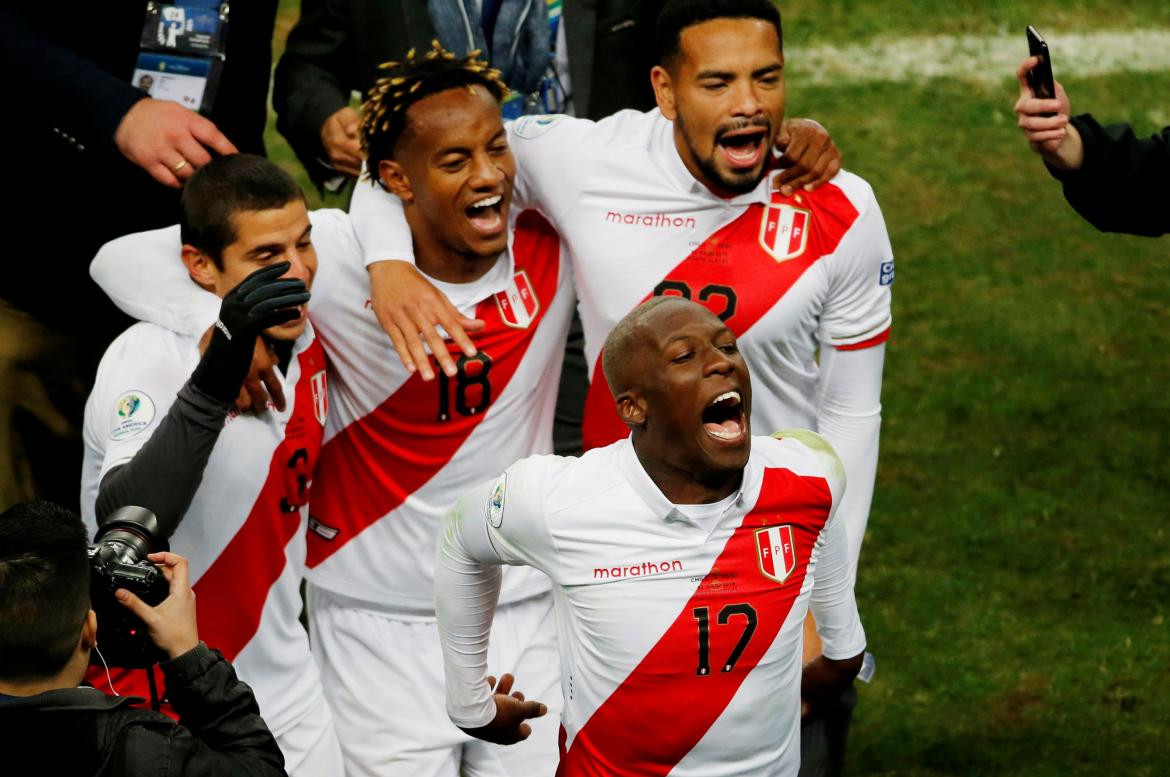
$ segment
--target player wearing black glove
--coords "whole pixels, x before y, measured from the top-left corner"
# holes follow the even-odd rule
[[[302,279],[280,279],[290,269],[290,262],[284,261],[261,268],[252,273],[224,296],[208,347],[191,377],[191,383],[212,398],[226,402],[232,402],[239,394],[241,385],[251,367],[256,337],[268,329],[298,318],[300,314],[299,306],[308,302],[311,293]]]

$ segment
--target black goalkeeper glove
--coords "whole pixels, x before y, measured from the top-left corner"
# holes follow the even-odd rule
[[[212,398],[228,403],[235,400],[251,367],[256,339],[264,330],[297,318],[299,314],[297,307],[311,298],[304,280],[279,278],[290,269],[287,261],[264,267],[252,273],[224,296],[209,345],[191,377],[190,383]]]

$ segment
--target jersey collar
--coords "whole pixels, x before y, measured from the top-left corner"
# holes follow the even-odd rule
[[[631,436],[619,443],[618,457],[619,467],[627,482],[638,497],[658,518],[666,523],[680,523],[698,527],[698,523],[677,509],[661,491],[644,469],[634,450]],[[744,477],[729,510],[746,510],[748,506],[753,504],[759,492],[762,481],[762,470],[754,451],[753,445],[753,451],[745,468]]]
[[[512,241],[514,237],[514,231],[510,226],[507,250],[501,254],[494,265],[481,277],[468,283],[451,283],[442,281],[430,276],[426,276],[432,285],[444,294],[462,314],[475,319],[475,311],[479,303],[506,289],[515,272],[515,263],[512,251]]]

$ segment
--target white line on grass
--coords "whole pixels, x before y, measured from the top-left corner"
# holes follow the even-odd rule
[[[967,79],[989,84],[1000,84],[1004,78],[1014,78],[1015,69],[1028,53],[1022,29],[1019,34],[986,36],[932,36],[876,39],[861,45],[785,47],[792,75],[801,84],[830,85],[846,82],[919,81],[940,77]],[[1170,29],[1100,31],[1092,33],[1045,32],[1057,81],[1072,76],[1091,76],[1121,71],[1152,72],[1170,70]]]

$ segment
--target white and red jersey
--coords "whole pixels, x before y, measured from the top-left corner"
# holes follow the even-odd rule
[[[827,444],[813,433],[799,431],[781,439],[755,437],[739,491],[718,505],[672,505],[644,471],[628,439],[575,458],[533,457],[517,463],[502,476],[471,491],[448,520],[438,553],[443,562],[436,589],[447,671],[448,708],[454,722],[466,726],[483,725],[496,713],[482,676],[490,611],[485,613],[483,590],[492,564],[525,564],[541,569],[552,578],[557,611],[564,703],[560,777],[635,775],[738,775],[754,777],[795,774],[799,763],[803,620],[811,603],[828,658],[845,660],[863,652],[865,639],[849,582],[843,526],[832,514],[845,484],[841,465]]]
[[[471,284],[437,284],[463,313],[485,320],[485,328],[471,336],[479,351],[470,359],[452,346],[460,371],[451,379],[436,368],[437,380],[426,382],[403,367],[369,304],[369,282],[356,241],[345,256],[321,257],[309,309],[331,366],[331,414],[311,494],[308,552],[309,579],[343,601],[407,616],[434,617],[433,571],[435,538],[439,521],[464,491],[521,457],[551,451],[553,415],[561,363],[573,301],[571,274],[557,234],[534,210],[514,215],[508,253],[484,276]],[[534,570],[515,570],[505,578],[503,601],[517,601],[548,590],[548,580]]]
[[[583,440],[586,448],[604,445],[626,436],[600,365],[603,342],[617,322],[636,305],[654,295],[676,294],[709,306],[735,333],[753,379],[752,429],[763,434],[782,428],[809,428],[826,435],[846,464],[851,488],[842,512],[849,527],[852,564],[855,568],[868,515],[877,457],[882,360],[891,325],[890,286],[895,276],[892,251],[881,211],[868,183],[847,171],[815,190],[786,197],[772,191],[770,174],[752,191],[726,200],[710,191],[687,170],[675,145],[672,123],[657,112],[623,111],[597,122],[563,116],[526,116],[506,125],[517,168],[516,204],[538,208],[560,233],[572,259],[591,381],[586,401]],[[384,248],[402,244],[382,235],[402,216],[387,217],[402,206],[392,195],[359,190],[351,212],[368,261],[393,257]]]
[[[880,209],[868,184],[846,171],[816,190],[787,197],[771,192],[771,176],[766,176],[753,191],[730,199],[721,198],[699,183],[684,165],[674,142],[673,125],[658,112],[623,111],[596,123],[567,117],[523,117],[509,125],[509,142],[518,162],[517,199],[538,206],[559,230],[574,259],[591,382],[583,431],[586,448],[608,444],[627,435],[599,366],[604,340],[623,315],[653,295],[675,294],[706,304],[734,331],[753,376],[753,424],[760,433],[794,427],[816,429],[817,351],[823,347],[853,349],[884,342],[891,324],[890,285],[893,278],[892,252]]]
[[[487,327],[471,336],[481,353],[470,359],[458,353],[459,376],[449,379],[439,370],[431,383],[407,372],[378,323],[370,301],[369,279],[347,213],[319,209],[309,214],[319,261],[308,310],[329,363],[329,415],[311,492],[307,556],[308,578],[338,598],[362,607],[433,618],[433,551],[438,521],[465,490],[524,456],[551,451],[555,397],[573,301],[572,276],[557,233],[535,212],[513,211],[508,253],[485,276],[469,284],[438,284],[460,311],[485,320]],[[104,246],[90,270],[95,280],[125,312],[183,332],[202,332],[215,320],[219,300],[191,284],[181,263],[167,259],[179,255],[179,231],[174,227],[120,238]],[[548,590],[548,580],[533,570],[517,570],[506,578],[503,601],[518,601]],[[382,243],[409,253],[410,233],[403,218]]]
[[[188,559],[191,584],[199,600],[198,625],[200,638],[232,661],[240,677],[253,688],[266,722],[278,737],[309,712],[322,696],[317,670],[310,654],[307,635],[298,620],[302,608],[299,587],[303,575],[310,478],[320,450],[327,410],[325,355],[310,325],[295,343],[282,383],[287,403],[285,411],[270,408],[262,415],[228,414],[189,507],[169,542],[172,550]],[[96,529],[94,507],[101,479],[113,468],[130,461],[157,428],[200,359],[198,338],[177,334],[154,324],[138,323],[117,338],[104,355],[85,409],[82,514],[91,532]],[[149,696],[143,671],[121,672],[113,686],[124,695]]]

